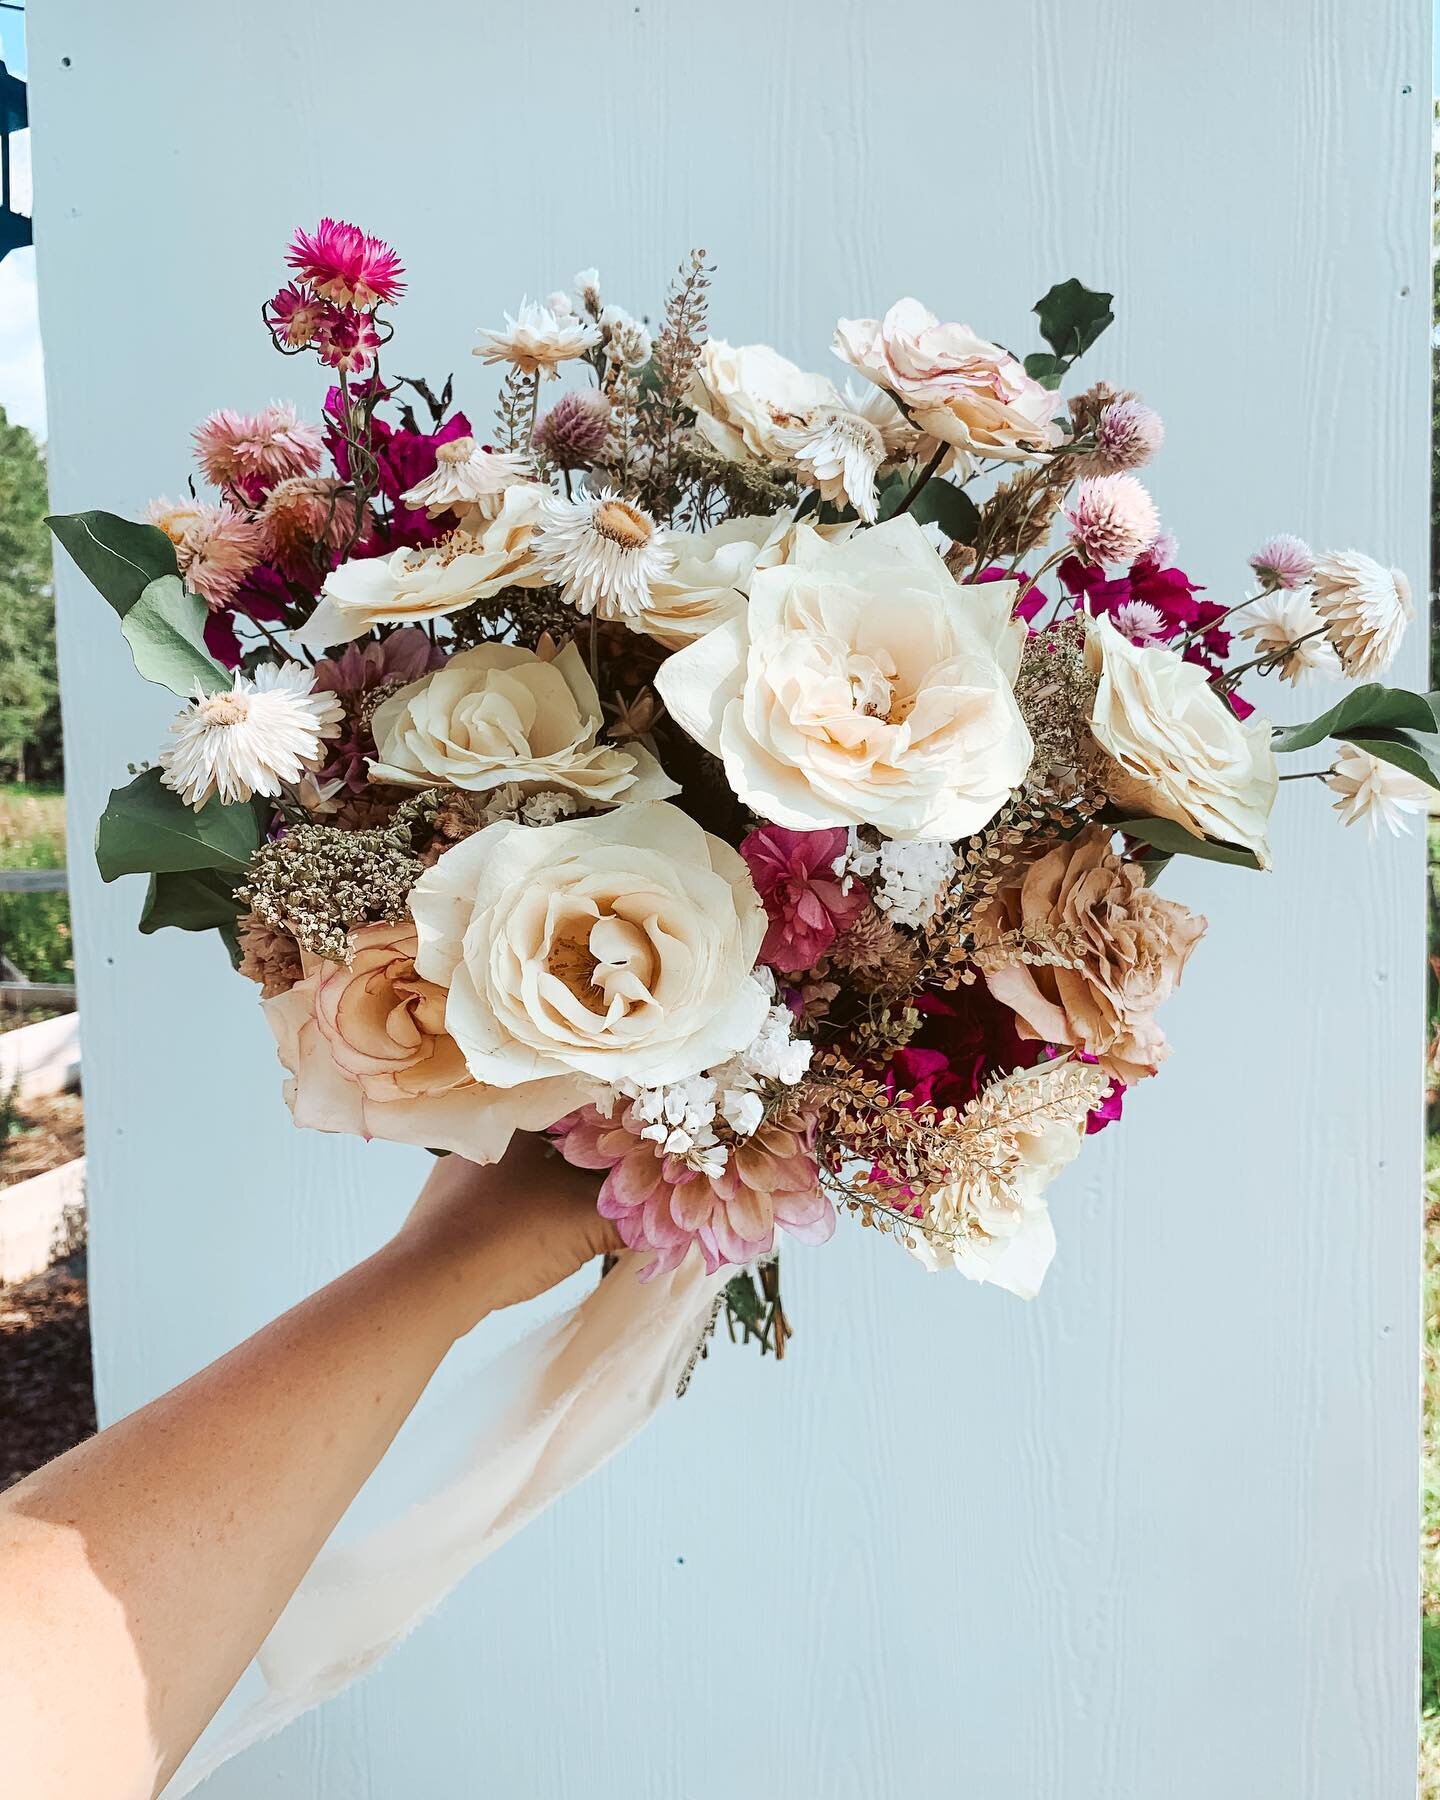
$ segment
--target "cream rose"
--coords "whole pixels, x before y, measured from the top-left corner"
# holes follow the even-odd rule
[[[786,433],[805,424],[818,409],[844,407],[839,391],[826,377],[806,373],[765,344],[733,347],[723,340],[711,339],[702,348],[688,397],[696,412],[696,427],[713,447],[732,460],[787,463],[793,454]]]
[[[582,1075],[611,1083],[626,1077],[651,1086],[683,1081],[750,1045],[770,1008],[766,988],[752,975],[767,918],[742,858],[668,803],[621,806],[613,812],[536,828],[502,822],[487,827],[445,853],[412,889],[411,906],[421,940],[417,966],[427,979],[450,988],[445,1020],[477,1080],[512,1089],[557,1076]]]
[[[743,611],[751,577],[759,555],[774,535],[777,521],[766,515],[734,518],[700,533],[665,531],[661,540],[675,558],[669,574],[651,582],[648,603],[641,612],[625,615],[624,623],[631,629],[649,635],[669,649],[680,649]]]
[[[734,792],[765,819],[792,829],[872,824],[893,838],[958,838],[983,828],[1026,774],[1034,750],[1012,690],[1021,644],[1010,618],[1016,583],[958,586],[919,525],[906,515],[831,544],[805,526],[796,527],[791,562],[753,575],[747,611],[666,660],[657,673],[656,688],[680,726],[723,761]]]
[[[622,746],[598,741],[602,720],[599,698],[578,648],[571,641],[551,661],[517,645],[487,644],[454,655],[442,668],[399,690],[376,709],[371,726],[378,754],[370,763],[371,780],[414,787],[442,783],[476,793],[514,782],[527,792],[560,788],[596,805],[664,798],[679,791],[648,751],[637,744]]]
[[[477,534],[458,528],[434,545],[417,551],[402,547],[388,556],[347,560],[327,577],[318,606],[308,620],[293,634],[295,642],[314,651],[359,639],[379,623],[412,623],[449,614],[512,585],[531,586],[544,582],[530,558],[530,540],[549,490],[535,483],[519,483],[506,489],[499,513]]]
[[[543,1130],[580,1103],[585,1090],[573,1079],[540,1080],[520,1094],[484,1087],[471,1076],[459,1047],[445,1029],[445,989],[416,975],[416,930],[409,921],[365,927],[354,933],[354,958],[348,966],[306,956],[304,979],[263,1004],[283,1064],[290,1074],[284,1092],[297,1126],[452,1151],[483,1163],[502,1155],[515,1129]]]
[[[1204,670],[1165,647],[1132,645],[1104,615],[1088,622],[1087,660],[1099,678],[1092,719],[1093,735],[1115,764],[1108,790],[1117,803],[1140,814],[1172,820],[1191,832],[1251,850],[1263,869],[1271,866],[1265,827],[1279,787],[1269,723],[1257,717],[1241,723],[1209,684]]]
[[[1011,460],[1053,448],[1062,438],[1054,419],[1058,396],[1027,375],[1020,362],[1000,347],[977,336],[967,325],[945,324],[912,297],[893,304],[883,319],[839,320],[832,348],[837,356],[897,399],[922,432],[981,457]]]

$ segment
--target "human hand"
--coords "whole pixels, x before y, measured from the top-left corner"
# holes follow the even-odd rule
[[[463,1335],[488,1313],[533,1298],[568,1277],[591,1259],[623,1248],[613,1225],[597,1213],[595,1173],[573,1168],[536,1136],[518,1133],[506,1155],[497,1164],[480,1166],[454,1154],[438,1159],[390,1249],[410,1260],[421,1259],[453,1336]]]

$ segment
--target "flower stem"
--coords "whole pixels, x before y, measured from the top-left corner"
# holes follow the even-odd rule
[[[891,516],[898,517],[907,512],[930,479],[934,475],[950,446],[942,441],[934,453]]]

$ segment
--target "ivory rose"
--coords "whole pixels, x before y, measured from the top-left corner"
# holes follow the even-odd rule
[[[1170,819],[1191,832],[1250,849],[1263,869],[1272,865],[1265,827],[1279,787],[1269,723],[1257,717],[1242,723],[1209,684],[1206,670],[1163,646],[1144,647],[1129,642],[1103,614],[1087,622],[1087,662],[1100,677],[1092,714],[1092,733],[1114,763],[1108,790],[1119,805],[1142,815]]]
[[[977,336],[967,325],[943,324],[914,298],[896,302],[882,319],[840,319],[832,347],[836,355],[898,400],[921,432],[981,457],[1014,460],[1051,449],[1062,440],[1054,419],[1058,396],[1027,375],[1020,362],[1000,347]]]
[[[992,996],[1015,1014],[1021,1037],[1076,1048],[1125,1084],[1155,1073],[1170,1051],[1154,1013],[1178,983],[1191,951],[1204,933],[1207,921],[1146,885],[1144,870],[1111,854],[1109,829],[1089,826],[1071,841],[1061,843],[1001,890],[975,923],[976,958]],[[1056,960],[1022,961],[1018,952],[1038,947]]]
[[[663,532],[662,541],[675,559],[667,575],[651,582],[648,603],[642,611],[625,617],[625,625],[654,638],[668,649],[681,648],[743,611],[750,579],[762,549],[774,535],[777,521],[764,515],[733,518],[698,534],[674,530]]]
[[[658,801],[543,827],[494,823],[446,852],[412,889],[411,908],[419,933],[418,969],[427,979],[450,988],[445,1020],[476,1079],[510,1089],[555,1076],[582,1075],[612,1083],[626,1077],[652,1087],[685,1080],[750,1045],[769,1010],[768,990],[751,973],[767,926],[765,913],[742,858],[670,804]]]
[[[648,751],[633,742],[623,747],[597,740],[603,719],[598,695],[579,650],[572,640],[550,661],[523,647],[490,643],[454,655],[442,668],[399,690],[377,707],[371,725],[378,756],[369,763],[372,781],[420,787],[443,783],[477,793],[513,782],[528,792],[561,788],[591,803],[609,805],[624,800],[661,799],[679,791]]]
[[[958,838],[983,828],[1026,773],[1034,750],[1011,688],[1021,645],[1009,618],[1016,583],[958,586],[919,525],[908,514],[830,544],[807,526],[797,526],[790,562],[753,575],[747,611],[666,660],[656,675],[656,688],[681,727],[722,760],[732,789],[762,817],[795,830],[869,823],[895,838]]]
[[[296,642],[314,651],[362,638],[378,623],[411,623],[444,616],[511,585],[535,586],[544,580],[530,559],[530,540],[549,490],[534,483],[518,483],[506,489],[499,513],[477,534],[459,529],[423,549],[400,548],[387,556],[346,560],[326,578],[320,601],[306,623],[293,634]]]
[[[843,407],[838,389],[825,377],[805,372],[765,344],[733,347],[723,340],[711,339],[702,347],[688,397],[696,412],[696,428],[713,447],[732,460],[786,463],[790,457],[786,432],[806,423],[817,409]]]
[[[481,1163],[502,1156],[514,1130],[542,1130],[570,1111],[584,1095],[581,1085],[567,1078],[535,1082],[520,1095],[483,1086],[470,1075],[459,1047],[445,1029],[445,989],[416,975],[417,936],[412,922],[366,926],[353,933],[354,957],[348,966],[304,955],[305,977],[263,1005],[288,1077],[284,1094],[298,1126],[452,1151]]]

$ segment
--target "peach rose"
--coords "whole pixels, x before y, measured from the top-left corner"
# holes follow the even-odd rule
[[[1000,347],[977,336],[967,325],[945,324],[912,297],[893,304],[883,319],[839,320],[832,348],[835,354],[899,401],[921,432],[980,457],[1013,460],[1051,449],[1062,440],[1054,419],[1058,396],[1027,375],[1021,363]]]
[[[976,956],[992,995],[1015,1014],[1022,1037],[1073,1048],[1098,1060],[1106,1072],[1128,1084],[1155,1072],[1170,1051],[1154,1012],[1178,984],[1187,959],[1206,929],[1206,920],[1146,886],[1143,869],[1110,853],[1110,832],[1090,826],[1028,867],[1018,880],[1002,888],[975,924]]]
[[[306,975],[295,986],[263,1003],[281,1060],[289,1074],[284,1093],[297,1126],[455,1152],[482,1163],[501,1156],[515,1130],[543,1130],[583,1101],[584,1089],[565,1079],[535,1081],[519,1094],[484,1086],[471,1076],[460,1048],[445,1028],[446,989],[415,974],[417,935],[412,921],[367,926],[353,933],[354,957],[348,966],[305,955]]]

